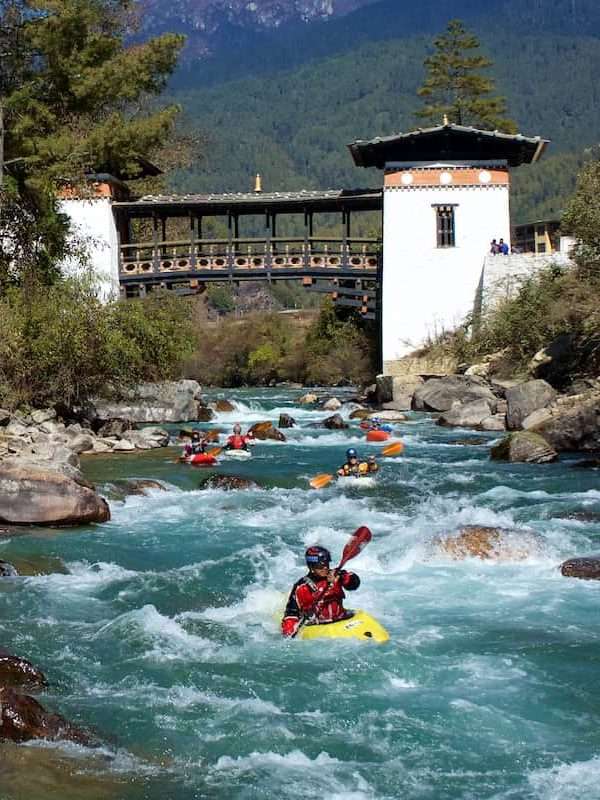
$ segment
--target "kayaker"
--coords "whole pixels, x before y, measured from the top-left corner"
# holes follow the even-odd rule
[[[330,570],[331,554],[325,547],[311,546],[306,550],[305,557],[309,573],[295,583],[290,593],[281,624],[282,635],[292,638],[297,632],[301,624],[326,624],[347,618],[351,614],[343,608],[344,590],[356,590],[360,584],[360,579],[356,574],[345,570]]]
[[[195,455],[206,452],[206,441],[200,437],[200,431],[194,430],[191,437],[191,441],[184,446],[184,456],[188,457],[192,455]]]
[[[374,456],[369,456],[367,460],[359,461],[357,451],[353,448],[349,448],[346,453],[347,462],[338,469],[337,475],[341,477],[347,477],[351,476],[358,477],[363,477],[369,474],[377,472],[379,467]]]
[[[241,425],[237,422],[233,427],[233,433],[229,436],[224,449],[227,450],[248,450],[248,446],[254,437],[250,434],[242,435]]]

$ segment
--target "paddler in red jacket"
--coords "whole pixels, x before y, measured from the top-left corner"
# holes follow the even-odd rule
[[[233,427],[233,433],[229,436],[224,449],[229,450],[248,450],[248,444],[254,440],[254,437],[250,434],[242,435],[241,426],[238,422]]]
[[[330,569],[331,557],[330,553],[325,547],[313,546],[306,550],[305,557],[309,572],[293,586],[286,607],[281,625],[282,634],[287,637],[293,637],[303,622],[307,624],[325,624],[347,618],[350,614],[343,608],[344,590],[356,590],[360,584],[360,579],[355,573]]]

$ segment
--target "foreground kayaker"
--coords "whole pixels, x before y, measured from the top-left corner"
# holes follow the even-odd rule
[[[305,557],[309,572],[293,586],[288,599],[281,625],[282,634],[287,637],[294,637],[302,624],[315,625],[332,623],[350,616],[343,606],[345,595],[344,590],[356,590],[361,583],[357,574],[340,569],[330,570],[331,558],[330,552],[325,547],[313,546],[306,550]]]
[[[233,433],[228,437],[227,442],[224,448],[226,450],[243,450],[247,451],[249,444],[254,441],[254,436],[250,433],[243,435],[242,434],[241,424],[237,423],[233,426]]]
[[[359,461],[358,454],[354,448],[349,448],[346,453],[347,462],[338,469],[337,474],[340,477],[362,477],[377,472],[379,468],[374,456],[369,456],[367,460]]]

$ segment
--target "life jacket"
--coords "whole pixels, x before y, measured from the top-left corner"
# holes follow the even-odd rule
[[[338,579],[331,586],[326,578],[320,579],[308,574],[295,583],[289,595],[281,625],[283,635],[293,637],[304,620],[310,624],[325,624],[345,618],[348,614],[342,605],[345,595],[344,589],[355,590],[360,586],[360,578],[355,574],[350,572],[342,571]],[[315,603],[315,595],[319,598]]]
[[[247,449],[247,437],[240,434],[232,434],[228,439],[228,448],[236,450]]]

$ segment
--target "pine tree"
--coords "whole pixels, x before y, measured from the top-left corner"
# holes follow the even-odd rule
[[[141,172],[140,157],[151,158],[172,137],[179,106],[160,106],[154,99],[163,89],[176,64],[185,37],[168,33],[141,43],[132,41],[135,0],[0,0],[0,99],[4,112],[4,158],[7,165],[0,197],[0,283],[10,275],[17,280],[27,263],[50,279],[53,266],[66,255],[68,223],[57,211],[55,192],[63,183],[84,184],[86,174],[98,171],[135,177]]]
[[[492,61],[478,52],[480,44],[476,36],[468,31],[460,20],[449,21],[446,31],[434,40],[434,52],[424,62],[427,72],[426,80],[417,93],[426,103],[417,113],[418,119],[440,124],[445,117],[452,123],[512,133],[517,131],[515,123],[504,116],[506,112],[506,102],[504,98],[491,95],[495,87],[493,80],[480,72],[492,66]]]

